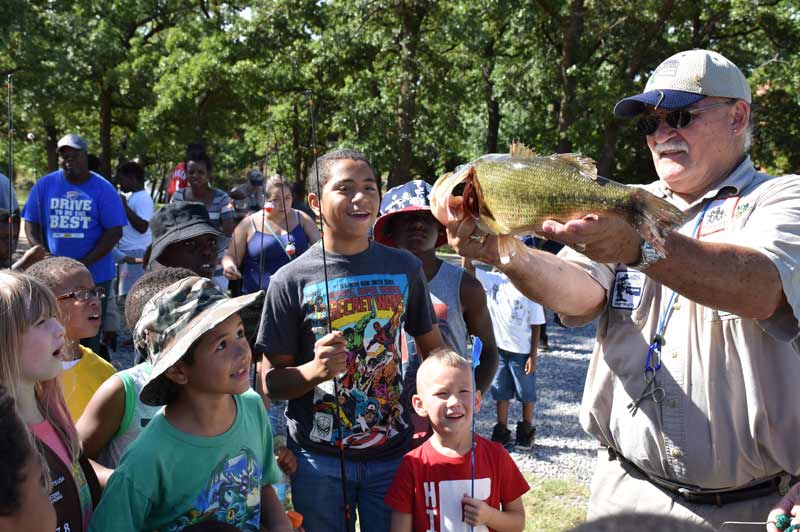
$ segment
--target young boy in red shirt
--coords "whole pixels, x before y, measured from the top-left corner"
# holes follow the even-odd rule
[[[525,524],[525,514],[521,496],[529,490],[528,484],[503,446],[476,435],[471,433],[473,411],[474,387],[471,363],[451,350],[444,348],[432,352],[422,363],[417,374],[417,392],[411,400],[417,415],[429,418],[433,431],[433,436],[421,446],[405,455],[384,501],[392,510],[391,532],[409,532],[413,530],[466,531],[471,526],[476,531],[493,530],[499,532],[523,531]],[[474,496],[470,496],[473,482],[471,449],[474,453]]]

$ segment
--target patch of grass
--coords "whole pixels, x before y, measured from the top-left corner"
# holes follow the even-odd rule
[[[526,532],[561,532],[585,521],[589,492],[587,487],[573,480],[548,479],[526,474],[526,478],[532,489],[522,497],[526,513]]]

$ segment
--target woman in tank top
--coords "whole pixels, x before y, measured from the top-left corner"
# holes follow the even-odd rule
[[[265,193],[266,201],[263,209],[244,218],[237,226],[222,261],[224,275],[229,279],[243,279],[242,293],[246,294],[267,288],[271,276],[279,269],[301,254],[320,238],[320,234],[312,218],[305,213],[291,208],[292,198],[290,185],[280,175],[274,175],[265,182]]]

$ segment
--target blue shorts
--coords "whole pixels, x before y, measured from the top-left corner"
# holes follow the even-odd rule
[[[341,466],[338,456],[304,450],[290,438],[288,446],[296,455],[298,467],[291,479],[293,506],[304,516],[303,527],[307,532],[345,532],[344,522]],[[402,460],[402,455],[392,458],[364,461],[346,460],[347,493],[352,515],[347,530],[355,530],[356,510],[362,530],[372,532],[386,532],[390,531],[391,509],[382,502]]]
[[[514,353],[498,348],[499,358],[498,369],[491,386],[492,395],[495,401],[508,400],[514,397],[523,403],[536,403],[536,374],[527,375],[524,368],[529,355]]]

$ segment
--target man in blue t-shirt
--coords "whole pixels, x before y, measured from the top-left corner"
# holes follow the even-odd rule
[[[89,269],[95,284],[108,290],[115,275],[115,266],[111,251],[122,236],[122,228],[128,223],[118,192],[106,179],[88,169],[87,142],[78,135],[68,134],[60,139],[57,146],[60,169],[40,178],[33,187],[23,210],[26,236],[32,245],[43,245],[53,256],[67,256],[80,261]],[[107,303],[103,299],[103,309]]]

